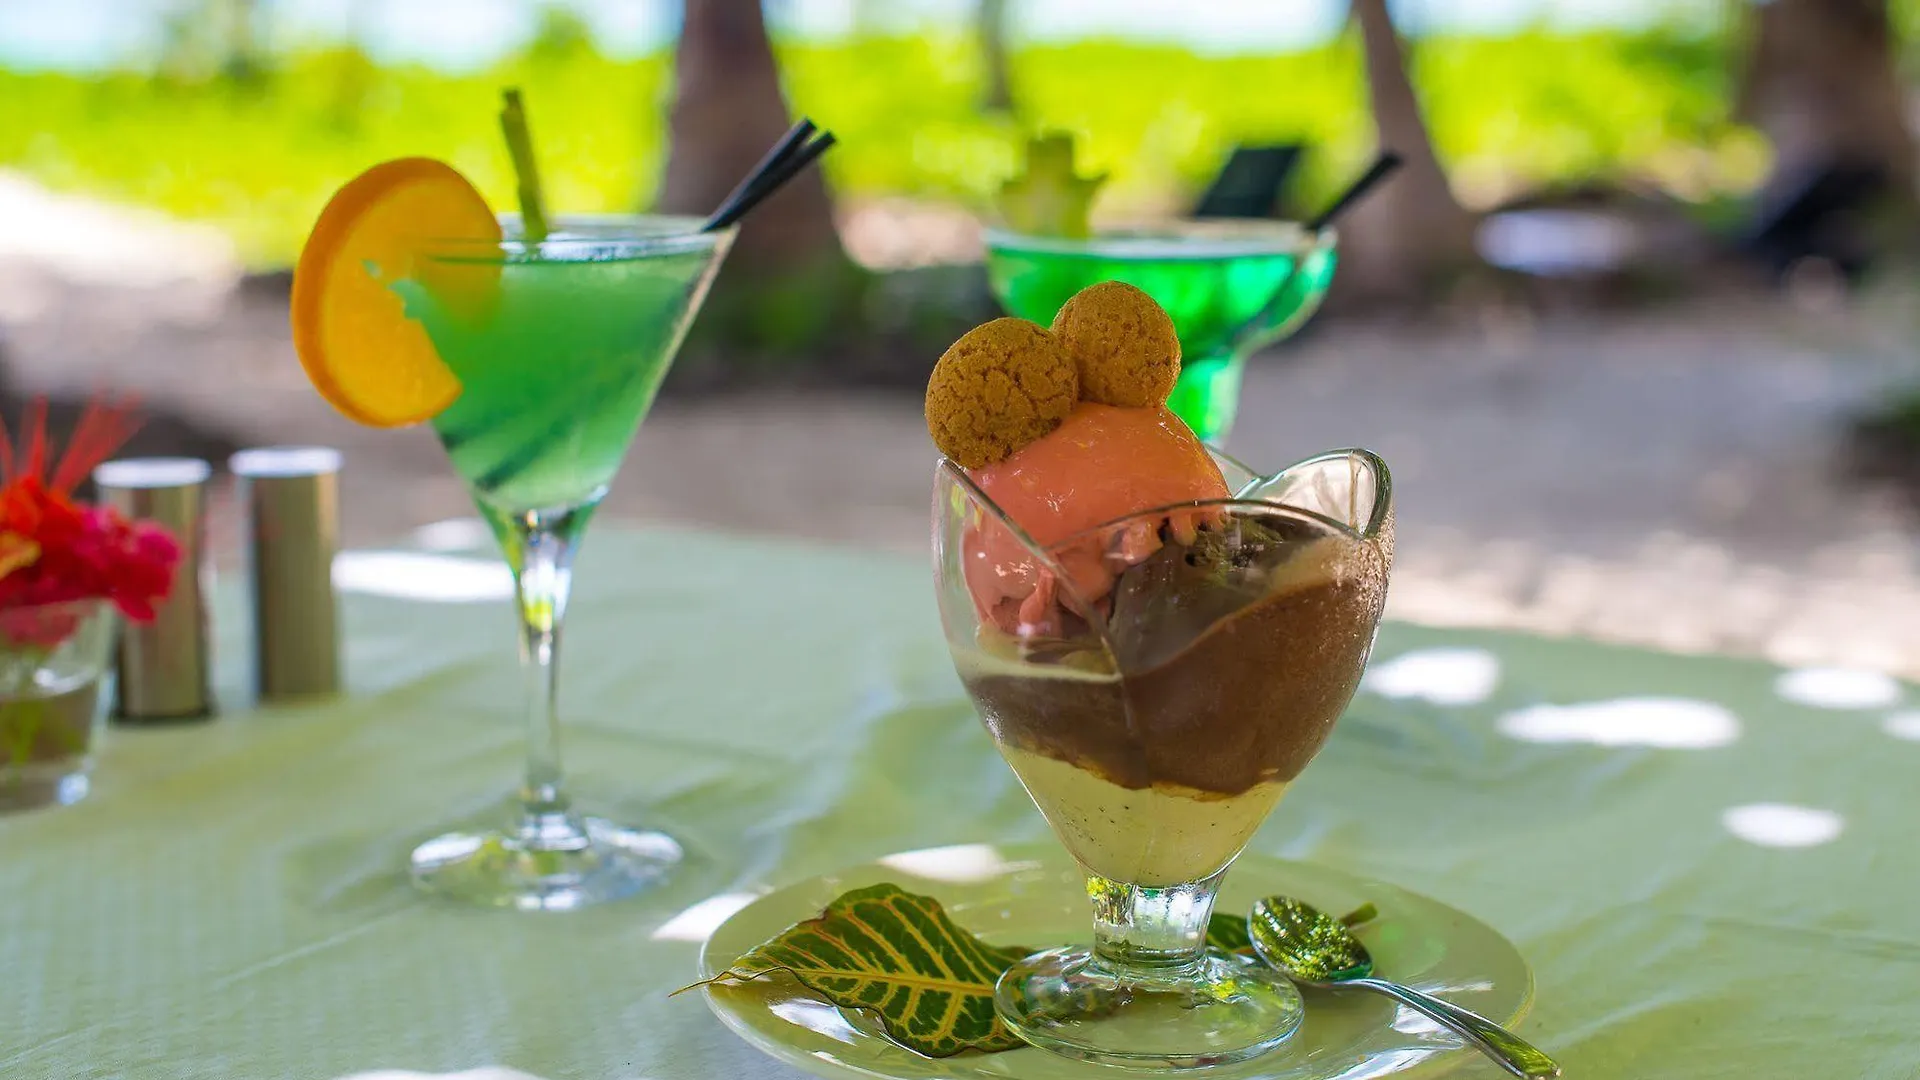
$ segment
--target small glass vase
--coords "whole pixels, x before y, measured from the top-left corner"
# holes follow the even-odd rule
[[[95,744],[104,718],[102,684],[115,628],[114,608],[104,600],[93,599],[0,610],[0,813],[76,802],[87,794]]]

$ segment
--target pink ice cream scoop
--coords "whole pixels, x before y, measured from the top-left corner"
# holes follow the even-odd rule
[[[1118,573],[1159,549],[1163,525],[1178,539],[1188,543],[1208,513],[1203,507],[1175,512],[1115,529],[1087,533],[1095,527],[1151,509],[1229,497],[1219,466],[1191,430],[1163,405],[1135,408],[1080,402],[1058,428],[997,463],[968,471],[980,489],[1041,547],[1049,550],[1066,576],[1069,595],[1059,596],[1059,583],[1010,532],[991,524],[969,532],[963,551],[967,581],[983,616],[1006,632],[1021,635],[1058,633],[1059,605],[1094,604],[1107,595]]]

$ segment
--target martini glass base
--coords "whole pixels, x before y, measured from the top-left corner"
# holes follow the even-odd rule
[[[414,884],[428,893],[471,904],[525,910],[566,911],[622,899],[661,884],[685,856],[679,843],[664,833],[627,827],[597,818],[555,813],[530,816],[518,829],[449,833],[419,845],[410,857]]]
[[[1094,957],[1091,949],[1080,947],[1042,951],[1014,965],[997,982],[995,1000],[999,1015],[1017,1035],[1037,1047],[1078,1059],[1137,1070],[1168,1071],[1243,1061],[1271,1051],[1298,1029],[1304,1016],[1303,998],[1285,977],[1251,959],[1208,948],[1197,961],[1157,979],[1123,976]]]

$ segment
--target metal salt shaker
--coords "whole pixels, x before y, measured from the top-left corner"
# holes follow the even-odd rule
[[[256,691],[262,702],[331,694],[340,688],[340,668],[337,603],[330,572],[338,544],[338,477],[342,459],[338,450],[322,447],[262,447],[243,451],[230,458],[230,468],[240,483],[252,604]]]
[[[129,722],[183,720],[209,717],[216,709],[210,686],[211,653],[208,612],[211,573],[205,550],[206,491],[213,470],[207,461],[189,458],[131,458],[104,462],[91,474],[101,501],[126,517],[151,521],[169,530],[182,553],[169,597],[156,607],[156,618],[149,624],[124,626],[119,637],[113,718]]]

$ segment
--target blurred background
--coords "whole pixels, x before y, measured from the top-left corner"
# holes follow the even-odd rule
[[[1336,445],[1367,444],[1395,465],[1402,508],[1393,615],[1920,674],[1920,582],[1913,497],[1920,491],[1920,211],[1915,188],[1919,0],[604,0],[0,0],[0,413],[47,393],[63,413],[100,386],[139,392],[152,418],[137,449],[211,457],[257,442],[319,442],[347,450],[344,517],[350,543],[470,544],[469,504],[429,433],[367,431],[338,418],[310,391],[287,342],[288,270],[319,207],[339,184],[376,160],[418,153],[454,162],[501,208],[513,205],[511,170],[495,124],[499,88],[524,86],[551,204],[564,211],[709,210],[800,112],[840,136],[823,172],[756,212],[602,515],[924,551],[931,462],[918,396],[938,353],[968,326],[997,314],[981,266],[981,225],[1030,132],[1071,132],[1087,170],[1109,172],[1099,218],[1188,215],[1237,147],[1297,150],[1274,213],[1311,214],[1383,144],[1412,166],[1343,224],[1341,271],[1331,301],[1299,337],[1253,360],[1232,451],[1267,466]]]

